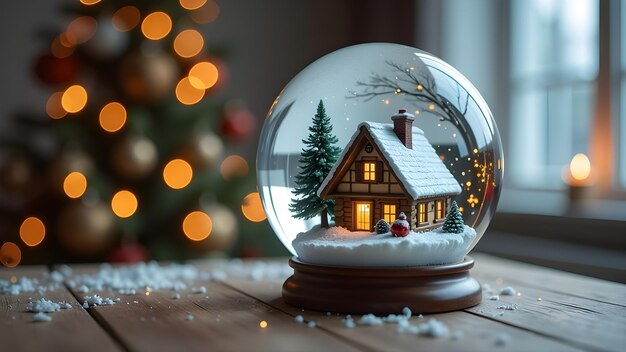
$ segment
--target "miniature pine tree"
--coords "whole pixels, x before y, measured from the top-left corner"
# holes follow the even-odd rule
[[[383,219],[381,219],[376,223],[375,228],[377,234],[384,234],[390,232],[390,225]]]
[[[459,210],[456,201],[453,201],[450,210],[447,215],[443,227],[443,231],[449,233],[462,233],[464,230],[464,222],[462,217],[462,213]]]
[[[325,178],[335,163],[341,150],[336,144],[338,140],[336,136],[332,134],[332,126],[330,118],[326,113],[323,103],[320,99],[316,113],[309,128],[310,133],[307,138],[302,141],[305,145],[299,158],[300,170],[299,174],[295,176],[296,187],[292,192],[296,197],[292,199],[290,206],[295,218],[308,219],[321,215],[321,227],[329,227],[327,214],[334,215],[334,199],[322,199],[317,194],[318,189]]]

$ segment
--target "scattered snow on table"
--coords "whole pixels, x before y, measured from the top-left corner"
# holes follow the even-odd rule
[[[379,326],[383,325],[384,322],[382,318],[378,317],[373,314],[364,314],[357,322],[358,325],[371,326]]]
[[[342,227],[332,227],[324,230],[318,225],[309,231],[298,234],[292,244],[299,258],[304,262],[328,265],[353,266],[368,266],[387,267],[429,265],[452,263],[462,260],[476,236],[475,230],[465,225],[465,231],[459,234],[447,233],[440,229],[421,233],[410,232],[407,237],[395,237],[389,233],[380,235],[366,232],[351,232]]]
[[[45,277],[40,280],[36,278],[22,277],[18,278],[14,277],[13,280],[0,280],[0,293],[14,295],[18,295],[24,292],[35,292],[42,293],[56,289],[61,285],[57,282],[51,281],[50,278]]]
[[[508,310],[509,310],[513,311],[518,309],[518,308],[517,304],[505,304],[507,305],[502,305],[497,307],[497,309]]]
[[[39,312],[33,316],[33,320],[36,322],[48,322],[52,320],[52,317],[42,312]]]
[[[201,286],[199,287],[194,287],[192,288],[192,292],[195,294],[204,294],[208,291],[207,290],[205,286]]]
[[[110,298],[102,298],[102,297],[98,295],[94,295],[92,296],[87,296],[83,297],[83,307],[85,308],[99,306],[103,306],[114,305],[115,301]]]
[[[194,320],[194,316],[191,314],[189,314],[186,316],[186,320],[189,321],[190,321]]]
[[[296,315],[294,319],[295,322],[299,323],[303,323],[304,321],[304,319],[302,315]]]
[[[493,295],[489,297],[489,300],[498,301],[500,299],[499,295]]]
[[[173,296],[172,299],[176,300],[180,299],[181,296],[180,295],[177,291]]]
[[[35,301],[29,306],[27,308],[28,311],[38,313],[42,312],[45,313],[50,313],[58,311],[61,309],[61,304],[42,298],[36,301]]]
[[[516,294],[516,290],[512,287],[511,286],[507,286],[507,287],[502,288],[500,292],[500,295],[512,296]]]
[[[315,328],[317,325],[318,324],[314,321],[309,321],[307,324],[308,327],[311,328]]]

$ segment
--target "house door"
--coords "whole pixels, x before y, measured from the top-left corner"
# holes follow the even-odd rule
[[[372,202],[355,202],[355,229],[358,231],[371,231],[372,227],[371,221],[372,219]]]

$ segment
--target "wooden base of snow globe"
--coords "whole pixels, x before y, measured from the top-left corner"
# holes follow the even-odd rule
[[[434,313],[458,310],[474,306],[480,303],[482,296],[481,285],[468,273],[475,263],[471,257],[465,257],[463,261],[451,264],[394,268],[378,268],[336,267],[305,263],[294,257],[288,263],[294,270],[294,274],[283,283],[282,295],[286,303],[301,308],[325,312],[359,314],[400,314],[405,306],[415,313]]]

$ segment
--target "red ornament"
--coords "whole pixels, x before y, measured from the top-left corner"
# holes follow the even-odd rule
[[[398,217],[393,223],[391,227],[391,233],[396,237],[405,237],[409,234],[410,230],[410,227],[408,222],[406,219],[406,215],[402,212],[401,212]]]
[[[68,83],[74,80],[78,74],[79,68],[77,60],[72,57],[58,58],[49,53],[40,57],[35,64],[35,72],[38,78],[44,83],[52,85]]]
[[[144,246],[136,242],[132,242],[123,244],[115,248],[108,254],[107,259],[108,262],[119,263],[128,263],[145,262],[149,260],[150,258],[148,251]]]
[[[255,131],[257,126],[257,122],[255,116],[250,111],[245,108],[239,107],[233,107],[225,109],[221,127],[221,132],[225,135],[236,140],[244,140],[250,137]]]

